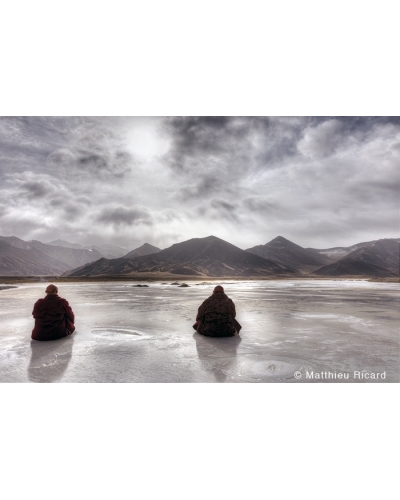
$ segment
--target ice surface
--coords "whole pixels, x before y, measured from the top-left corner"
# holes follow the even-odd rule
[[[19,285],[15,288],[4,288],[0,283],[0,382],[304,382],[399,382],[399,285],[395,283],[372,283],[364,281],[225,281],[225,292],[235,301],[238,320],[243,326],[240,337],[226,338],[207,338],[196,333],[192,328],[198,307],[211,293],[215,283],[190,282],[191,287],[180,287],[169,282],[147,283],[150,287],[134,287],[135,282],[79,283],[59,283],[59,294],[68,300],[76,315],[76,332],[70,337],[50,342],[31,341],[30,337],[34,322],[31,313],[36,300],[44,296],[45,283]],[[310,373],[350,373],[349,379],[309,379],[305,374]],[[353,372],[385,373],[385,379],[354,379]],[[294,372],[300,372],[301,378],[295,379]]]

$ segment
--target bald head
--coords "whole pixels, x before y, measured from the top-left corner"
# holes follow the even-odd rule
[[[219,285],[215,287],[213,291],[213,293],[224,293],[224,288],[221,286]]]
[[[46,291],[45,289],[46,294],[57,294],[58,292],[58,288],[53,284],[51,284],[47,286]]]

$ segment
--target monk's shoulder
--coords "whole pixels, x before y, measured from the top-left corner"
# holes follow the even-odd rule
[[[227,297],[226,302],[225,300],[226,307],[230,310],[234,310],[235,308],[235,306],[233,300]]]
[[[69,304],[67,300],[63,298],[59,297],[58,300],[59,298],[59,303],[63,304],[65,306],[69,306]]]

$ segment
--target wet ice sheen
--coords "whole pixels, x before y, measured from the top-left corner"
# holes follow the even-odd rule
[[[351,374],[350,379],[334,380],[338,382],[369,382],[365,379],[353,380],[353,372],[386,372],[385,382],[399,382],[399,284],[358,281],[328,281],[225,281],[226,293],[235,301],[238,321],[243,325],[240,337],[216,339],[202,337],[192,329],[198,307],[211,293],[215,283],[190,282],[191,286],[182,288],[170,283],[149,283],[149,288],[133,288],[133,282],[97,283],[60,283],[60,294],[69,301],[76,315],[76,333],[71,337],[52,342],[36,342],[29,339],[34,322],[31,314],[34,302],[44,295],[45,283],[27,284],[5,289],[0,283],[0,382],[314,382],[318,380],[306,378],[306,372],[345,372]],[[293,377],[296,371],[301,374],[300,380]]]

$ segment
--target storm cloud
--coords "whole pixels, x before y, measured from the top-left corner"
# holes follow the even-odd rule
[[[128,208],[121,206],[111,209],[105,209],[101,212],[97,218],[98,221],[116,226],[129,226],[143,224],[148,225],[152,225],[152,219],[150,211],[143,207],[136,207]]]
[[[186,239],[214,234],[243,248],[265,243],[279,234],[301,245],[324,248],[387,237],[399,237],[400,120],[396,117],[175,117],[168,118],[111,117],[0,117],[0,235],[45,241],[60,238],[86,245],[110,242],[131,249],[147,241],[161,248]]]

